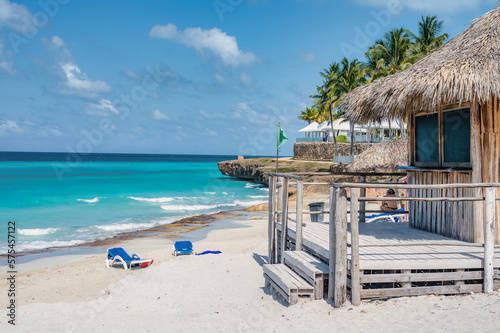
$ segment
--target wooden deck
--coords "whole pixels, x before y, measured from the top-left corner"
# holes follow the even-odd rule
[[[411,228],[408,223],[376,222],[378,223],[359,223],[360,258],[359,263],[360,270],[412,270],[419,269],[423,270],[444,269],[479,269],[483,267],[484,249],[481,244],[468,243],[443,236]],[[303,246],[327,263],[329,256],[328,249],[329,245],[329,227],[327,223],[307,223],[303,230]],[[288,226],[288,238],[295,242],[295,223],[291,222]],[[496,250],[494,261],[494,268],[500,268],[500,251]],[[282,228],[281,224],[277,222],[277,228],[280,233]],[[348,262],[350,259],[350,248],[348,248]],[[346,239],[350,240],[350,231]]]

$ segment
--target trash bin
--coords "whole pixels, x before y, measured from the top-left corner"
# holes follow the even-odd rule
[[[324,211],[324,207],[325,203],[323,202],[318,202],[314,203],[310,203],[309,205],[309,209],[311,212],[318,211]],[[322,213],[318,214],[310,214],[311,222],[323,222],[324,218],[324,214]]]

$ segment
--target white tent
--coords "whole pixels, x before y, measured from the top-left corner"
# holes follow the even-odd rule
[[[384,129],[401,130],[401,128],[400,124],[402,124],[403,129],[406,129],[406,125],[403,121],[399,121],[393,120],[390,121],[384,118],[380,123],[376,122],[371,122],[364,125],[365,128],[380,129]]]
[[[319,128],[320,125],[316,122],[312,122],[307,126],[299,130],[299,132],[304,132],[306,133],[322,131]]]

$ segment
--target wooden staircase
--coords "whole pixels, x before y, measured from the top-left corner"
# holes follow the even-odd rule
[[[299,299],[311,300],[318,299],[323,299],[323,295],[325,291],[325,284],[328,278],[329,271],[328,265],[304,251],[285,251],[283,257],[283,264],[268,264],[264,265],[264,276],[266,283],[266,287],[270,286],[273,291],[280,295],[291,305],[296,304]]]

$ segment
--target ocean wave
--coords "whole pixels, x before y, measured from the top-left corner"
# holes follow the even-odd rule
[[[214,205],[165,205],[161,206],[162,209],[168,211],[180,211],[184,210],[187,211],[205,210],[214,209],[225,205],[212,204]]]
[[[253,195],[252,197],[252,195],[248,197],[256,199],[259,198],[268,198],[268,196],[266,195]]]
[[[22,235],[27,236],[34,236],[45,235],[50,234],[55,232],[60,229],[58,228],[47,228],[43,229],[39,228],[36,228],[32,229],[18,229],[17,232]]]
[[[81,240],[75,239],[77,240],[61,241],[35,241],[25,244],[17,244],[16,247],[16,251],[20,252],[23,251],[29,251],[43,249],[47,248],[56,247],[71,246],[81,244],[85,242],[85,240]]]
[[[203,192],[203,194],[215,195],[217,193],[215,192]]]
[[[110,232],[121,231],[125,231],[150,228],[156,226],[157,224],[153,222],[149,223],[124,223],[120,224],[120,223],[105,225],[96,225],[94,226],[95,228]]]
[[[134,197],[131,196],[127,197],[127,198],[138,201],[142,201],[156,203],[162,203],[169,202],[174,200],[174,198],[168,197],[149,198],[139,197]]]
[[[92,199],[77,199],[77,201],[89,203],[95,203],[99,201],[100,197],[96,197]]]
[[[245,186],[245,188],[261,188],[265,187],[265,186],[261,184],[251,183],[247,183]]]
[[[245,207],[257,205],[266,202],[261,200],[245,201],[239,200],[235,200],[234,203],[235,206],[245,206]]]

